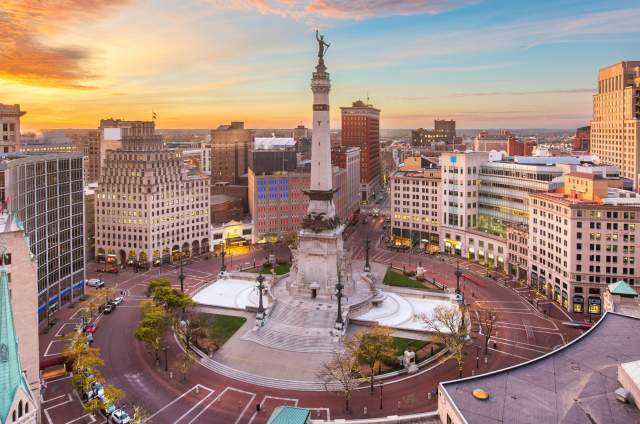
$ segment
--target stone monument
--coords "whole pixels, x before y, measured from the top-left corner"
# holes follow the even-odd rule
[[[288,287],[290,294],[297,297],[316,299],[329,299],[336,293],[335,286],[338,282],[338,273],[341,273],[340,280],[344,287],[343,292],[347,296],[354,291],[353,278],[347,270],[350,268],[343,246],[342,234],[344,229],[336,214],[333,198],[335,191],[332,185],[332,175],[330,133],[329,93],[331,86],[330,79],[324,60],[324,56],[330,44],[324,41],[324,36],[320,36],[316,30],[316,39],[318,43],[318,62],[312,75],[311,88],[313,95],[313,130],[312,135],[310,187],[306,193],[310,199],[307,214],[303,220],[302,228],[299,233],[298,249],[294,253],[296,258],[292,267]]]

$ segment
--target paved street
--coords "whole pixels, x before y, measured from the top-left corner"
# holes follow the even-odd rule
[[[286,404],[312,408],[314,418],[344,417],[343,401],[339,395],[325,392],[310,392],[267,388],[225,377],[199,365],[190,370],[185,381],[175,371],[174,361],[180,349],[172,338],[166,340],[169,372],[165,372],[164,353],[159,368],[155,365],[153,356],[131,335],[139,317],[139,304],[144,298],[144,286],[151,277],[162,276],[172,279],[174,286],[179,287],[177,266],[172,265],[137,273],[127,269],[118,274],[99,274],[106,284],[125,294],[125,301],[111,315],[97,317],[98,329],[94,345],[99,347],[106,364],[103,371],[108,382],[122,388],[126,393],[125,406],[141,405],[155,423],[264,423],[275,406]],[[497,369],[524,361],[549,352],[552,348],[573,338],[580,332],[562,326],[556,319],[545,316],[528,299],[528,292],[511,288],[504,277],[491,278],[476,277],[473,282],[463,277],[461,287],[472,318],[473,343],[469,345],[463,375]],[[372,396],[366,387],[357,392],[352,400],[353,417],[389,415],[435,410],[436,403],[427,397],[439,381],[457,378],[455,364],[450,361],[422,369],[418,374],[386,381],[383,391],[383,409],[380,409],[379,388]],[[372,241],[371,260],[392,265],[396,268],[415,269],[419,260],[426,269],[428,277],[455,288],[454,260],[437,256],[415,255],[389,251],[380,242],[382,220],[370,220],[367,224],[348,229],[346,245],[358,259],[364,257],[363,239],[368,235]],[[47,424],[93,422],[91,417],[85,414],[76,395],[71,392],[67,378],[50,382],[45,392],[45,420]],[[41,336],[41,356],[49,358],[60,354],[63,348],[62,335],[72,330],[79,321],[78,311],[63,309],[57,313],[58,322],[49,334]],[[220,257],[207,259],[195,259],[184,267],[185,291],[192,292],[208,282],[220,271]],[[499,313],[498,329],[491,343],[486,365],[480,348],[482,341],[474,311],[476,305],[490,306]],[[228,268],[234,269],[252,264],[254,256],[259,264],[270,249],[253,250],[226,261]],[[275,254],[288,259],[288,248],[276,247]],[[466,273],[474,267],[462,262],[461,267]],[[88,277],[93,277],[94,265],[89,265]],[[258,403],[262,412],[256,413]],[[476,354],[479,349],[480,355],[476,362]]]

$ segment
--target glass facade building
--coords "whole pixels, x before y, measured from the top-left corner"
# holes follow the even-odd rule
[[[1,194],[4,209],[10,213],[28,237],[30,250],[35,257],[37,265],[38,311],[39,320],[45,320],[47,315],[82,295],[84,291],[85,269],[84,227],[83,160],[82,154],[70,153],[31,155],[3,159],[0,170],[4,181],[4,190]]]

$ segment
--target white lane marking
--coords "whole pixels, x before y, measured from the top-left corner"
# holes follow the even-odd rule
[[[179,422],[180,421],[188,415],[201,404],[209,398],[215,391],[207,388],[210,392],[204,398],[199,401],[175,421],[174,420],[174,424]],[[203,387],[205,386],[200,386]]]
[[[197,388],[201,387],[208,391],[213,392],[213,390],[199,384],[197,384],[169,403],[167,404],[159,410],[157,411],[152,415],[148,417],[148,420],[150,420],[155,416],[162,412],[169,407]]]
[[[66,322],[62,324],[58,330],[55,335],[57,337],[62,337],[64,336],[66,332],[62,332],[62,329],[66,326],[72,326],[72,330],[68,330],[70,331],[74,331],[78,324],[79,323],[74,323]]]
[[[65,341],[63,340],[54,340],[50,341],[45,352],[43,356],[45,357],[50,356],[57,356],[62,354],[62,352],[55,353],[51,353],[50,355],[49,351],[55,342],[56,343],[62,343]]]
[[[261,411],[263,408],[264,402],[268,399],[273,399],[278,400],[289,401],[293,402],[295,407],[297,407],[298,403],[298,399],[270,396],[268,395],[264,397],[260,403]],[[254,421],[257,416],[258,412],[254,412],[248,424],[250,424]]]

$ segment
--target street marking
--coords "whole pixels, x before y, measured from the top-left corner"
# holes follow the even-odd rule
[[[91,414],[85,414],[81,416],[72,420],[66,422],[65,424],[70,424],[77,421],[81,419],[83,419],[83,424],[84,422],[84,418],[89,416],[90,420],[87,424],[92,423],[97,421],[95,417]]]
[[[67,395],[69,394],[64,394],[53,398],[45,400],[42,401],[43,404],[57,400],[61,398],[69,396]]]
[[[212,395],[215,391],[207,388],[211,392],[204,397],[204,398],[199,401],[175,421],[174,424],[179,422],[180,421],[185,417],[188,415],[202,403]],[[203,387],[204,389],[204,386],[200,386]]]
[[[82,308],[78,308],[69,318],[69,320],[82,320],[82,317],[76,317],[76,315],[80,313],[82,311],[88,309],[85,307],[80,307]]]
[[[208,397],[212,392],[213,394],[213,390],[199,384],[197,384],[169,403],[153,414],[153,415],[149,416],[147,420],[150,420],[155,416],[162,412],[169,407],[197,388],[202,388],[209,391],[210,393],[206,396]]]
[[[72,332],[74,330],[75,330],[78,324],[76,323],[72,323],[66,322],[62,324],[58,330],[55,335],[57,337],[62,337],[64,336],[66,332],[64,333],[62,333],[62,329],[66,326],[72,326],[73,328]]]
[[[319,419],[320,417],[321,412],[325,412],[326,414],[326,418],[323,419],[330,422],[330,409],[328,408],[305,408],[311,411],[317,411],[317,415]]]
[[[268,395],[264,397],[260,403],[261,411],[263,406],[267,399],[282,400],[286,402],[293,402],[295,407],[299,406],[298,405],[298,399],[270,396]],[[248,424],[250,424],[254,421],[257,416],[258,412],[254,412]]]
[[[50,341],[45,352],[43,356],[45,357],[50,356],[55,356],[62,355],[62,352],[55,353],[51,353],[50,355],[49,351],[54,343],[62,343],[65,341],[63,340],[53,340],[51,341]]]
[[[229,390],[235,391],[244,394],[252,396],[247,402],[245,406],[236,420],[234,424],[238,424],[246,412],[246,411],[253,402],[256,395],[255,393],[246,391],[228,386],[221,392],[204,408],[190,421],[186,424],[191,424],[195,421],[215,403]]]

